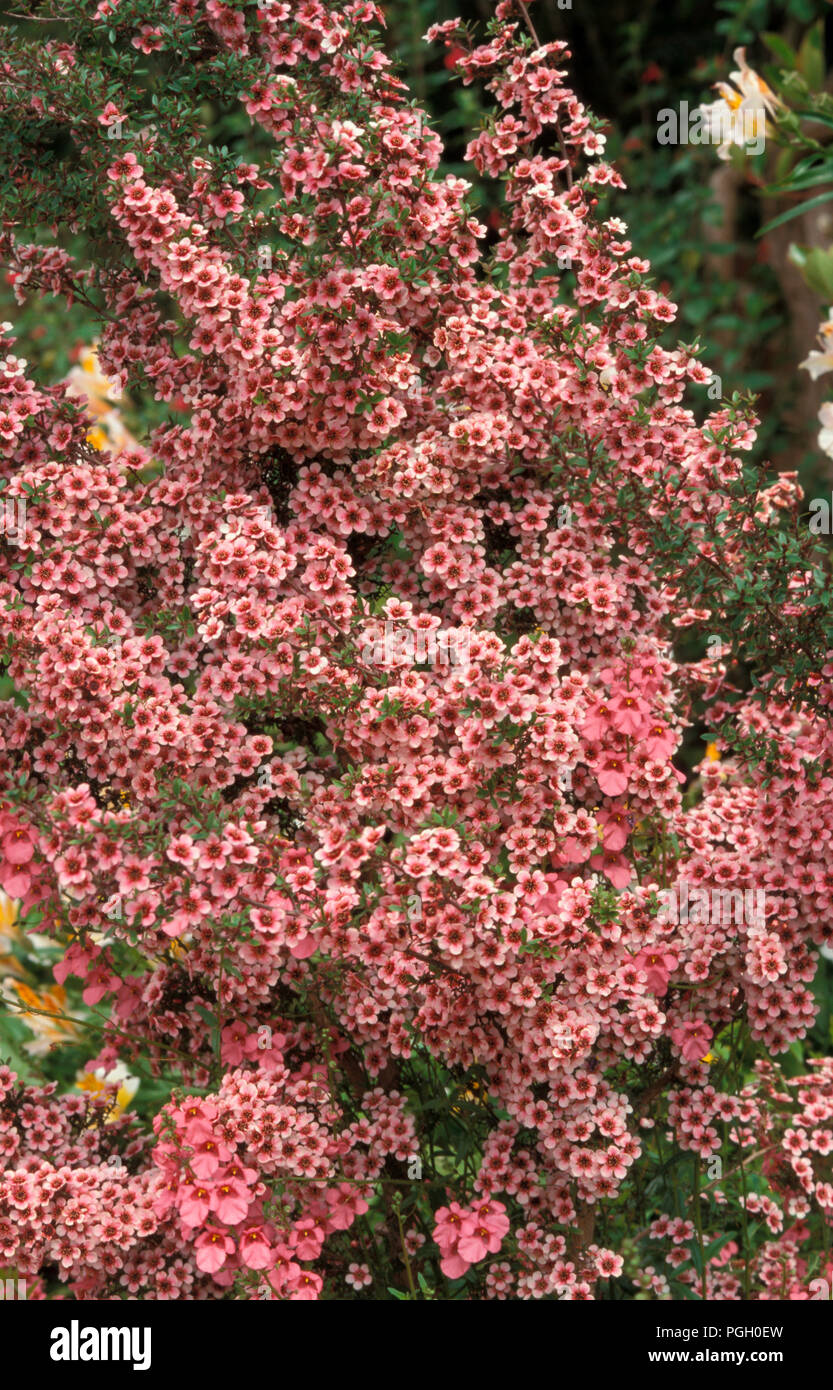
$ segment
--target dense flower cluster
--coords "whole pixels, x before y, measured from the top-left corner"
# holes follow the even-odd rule
[[[749,1195],[775,1238],[751,1271],[757,1297],[774,1296],[787,1260],[789,1296],[803,1297],[808,1214],[831,1221],[832,1080],[828,1064],[801,1078],[796,1101],[765,1074],[753,1096],[709,1085],[710,1046],[742,1021],[769,1052],[782,1053],[813,1023],[816,947],[830,941],[830,781],[811,772],[833,754],[831,728],[784,701],[732,705],[739,726],[776,742],[781,766],[773,782],[732,756],[702,761],[692,797],[676,759],[698,695],[720,712],[727,665],[678,656],[674,636],[713,615],[678,604],[676,587],[651,568],[651,521],[672,515],[708,555],[711,534],[738,534],[730,559],[742,570],[744,517],[724,498],[754,437],[754,420],[722,405],[700,425],[683,392],[710,377],[692,352],[659,345],[675,307],[651,286],[623,222],[598,211],[606,190],[621,188],[593,119],[566,85],[564,44],[528,44],[512,0],[501,2],[489,43],[461,49],[459,71],[492,91],[499,113],[467,151],[479,172],[506,180],[506,220],[491,251],[460,179],[436,174],[441,151],[368,31],[383,20],[375,3],[274,3],[254,11],[180,0],[132,35],[145,54],[163,49],[171,21],[260,66],[244,107],[273,141],[273,165],[219,170],[202,155],[160,173],[152,136],[115,157],[106,105],[97,113],[100,180],[129,266],[101,271],[101,369],[118,389],[144,381],[169,417],[145,438],[98,450],[70,388],[37,386],[4,327],[0,427],[8,497],[26,501],[25,538],[0,547],[0,622],[9,674],[26,700],[0,704],[1,884],[11,896],[49,899],[51,932],[65,949],[54,976],[110,1017],[94,1067],[138,1059],[179,1088],[114,1176],[99,1146],[122,1129],[78,1127],[79,1097],[19,1095],[8,1076],[0,1109],[2,1256],[27,1274],[55,1262],[76,1296],[204,1297],[210,1288],[289,1298],[318,1298],[327,1280],[367,1288],[379,1263],[412,1280],[411,1263],[451,1282],[478,1271],[486,1298],[595,1297],[628,1255],[598,1244],[594,1220],[643,1155],[658,1103],[680,1149],[707,1158],[720,1144],[782,1146],[766,1173],[770,1194]],[[766,892],[764,921],[665,921],[658,894],[679,883]],[[63,255],[4,237],[17,285],[70,294],[87,275]],[[480,1136],[465,1153],[435,1124],[419,1076]],[[434,640],[434,661],[377,660],[386,627]],[[651,1229],[675,1270],[691,1245],[691,1222],[658,1216]],[[708,1265],[708,1297],[742,1296],[730,1243]],[[833,703],[833,665],[817,673],[817,698]],[[760,505],[787,505],[795,491],[785,479]],[[67,120],[77,67],[63,57]],[[660,1293],[665,1275],[634,1274]]]

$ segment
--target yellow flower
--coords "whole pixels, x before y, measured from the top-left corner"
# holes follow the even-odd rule
[[[120,1083],[112,1109],[107,1113],[106,1122],[110,1123],[123,1114],[138,1089],[139,1081],[128,1073],[124,1064],[119,1063],[107,1073],[102,1067],[93,1072],[78,1073],[77,1088],[93,1095],[99,1095],[114,1084]]]
[[[20,1007],[19,1011],[33,1034],[33,1039],[23,1044],[24,1050],[32,1056],[43,1056],[55,1045],[75,1038],[79,1032],[77,1026],[65,1017],[67,1002],[64,988],[58,985],[38,990],[20,979],[5,979],[4,992],[10,1000],[15,998]]]
[[[21,934],[16,925],[19,914],[19,908],[17,902],[9,897],[0,889],[0,946],[7,948],[11,946],[14,941],[19,939]]]
[[[709,1051],[704,1057],[700,1059],[702,1063],[711,1064],[714,1060],[714,1055]]]
[[[708,743],[706,750],[706,758],[710,761],[719,761],[721,757],[720,751],[715,743]]]
[[[70,396],[80,398],[88,415],[97,423],[86,438],[98,450],[110,449],[117,453],[127,445],[136,442],[124,425],[115,404],[121,393],[100,370],[96,349],[94,345],[81,354],[78,364],[72,368],[65,379],[67,383]]]
[[[16,900],[9,898],[3,890],[0,890],[0,930],[11,928],[17,920],[19,913],[19,909]]]
[[[482,1105],[486,1104],[486,1089],[482,1083],[476,1079],[472,1079],[468,1087],[459,1094],[459,1099],[468,1101],[471,1104],[475,1104]],[[456,1105],[451,1107],[452,1114],[458,1115],[462,1113],[461,1106]]]
[[[104,430],[97,426],[87,433],[87,441],[96,449],[100,451],[108,447],[109,440]]]

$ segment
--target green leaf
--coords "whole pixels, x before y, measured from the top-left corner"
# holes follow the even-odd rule
[[[831,190],[793,208],[773,219],[756,233],[756,240],[779,226],[784,224],[805,212],[823,204],[833,198],[833,187]]]
[[[812,90],[819,91],[823,88],[825,72],[824,53],[823,20],[819,20],[807,33],[798,52],[796,66]]]
[[[833,115],[828,114],[815,111],[798,111],[794,114],[801,120],[809,120],[826,126],[833,129]]]
[[[780,35],[773,33],[762,33],[760,37],[773,56],[788,68],[795,68],[797,55],[795,51]]]
[[[687,1300],[702,1301],[702,1297],[699,1290],[692,1289],[689,1285],[678,1285],[678,1297]]]
[[[768,194],[776,195],[803,190],[812,187],[827,183],[833,186],[833,167],[825,167],[814,174],[810,174],[797,178],[788,179],[779,183],[767,186],[763,191]]]
[[[707,1260],[711,1258],[722,1249],[724,1245],[735,1238],[732,1231],[722,1235],[704,1247],[704,1255]]]
[[[817,248],[806,250],[792,245],[788,254],[791,261],[797,265],[808,285],[825,300],[833,302],[833,253]]]

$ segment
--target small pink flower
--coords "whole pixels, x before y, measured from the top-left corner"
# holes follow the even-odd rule
[[[211,1179],[222,1163],[226,1163],[230,1157],[230,1150],[212,1134],[188,1142],[194,1143],[194,1151],[189,1156],[189,1165],[195,1177],[201,1182],[205,1182]]]
[[[97,119],[99,124],[108,127],[119,123],[124,120],[124,116],[118,109],[112,101],[108,101],[102,109]]]
[[[601,739],[604,735],[613,725],[613,716],[610,707],[604,703],[598,703],[588,713],[581,727],[583,735],[589,740]]]

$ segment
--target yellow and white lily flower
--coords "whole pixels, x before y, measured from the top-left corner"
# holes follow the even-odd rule
[[[833,369],[833,307],[828,312],[828,320],[822,323],[819,328],[818,339],[821,346],[821,351],[811,350],[808,357],[799,365],[810,373],[813,380]]]
[[[733,146],[743,148],[751,145],[758,146],[753,152],[762,153],[767,115],[773,115],[782,104],[762,78],[746,63],[745,48],[739,46],[732,55],[739,67],[729,74],[734,87],[722,82],[714,84],[721,96],[718,101],[700,106],[699,111],[704,119],[713,143],[720,142],[717,151],[719,159],[728,160]]]
[[[77,365],[71,368],[65,380],[69,385],[69,394],[84,401],[86,411],[95,422],[87,436],[88,441],[96,450],[111,450],[118,453],[125,447],[135,441],[123,422],[116,403],[121,399],[121,390],[105,376],[100,367],[96,348],[94,344],[82,352]]]
[[[139,1079],[130,1075],[123,1063],[118,1063],[109,1072],[100,1067],[93,1072],[79,1072],[76,1082],[78,1089],[97,1095],[104,1091],[106,1087],[118,1083],[119,1087],[112,1110],[107,1115],[108,1122],[118,1118],[125,1110],[130,1103],[139,1087]]]

